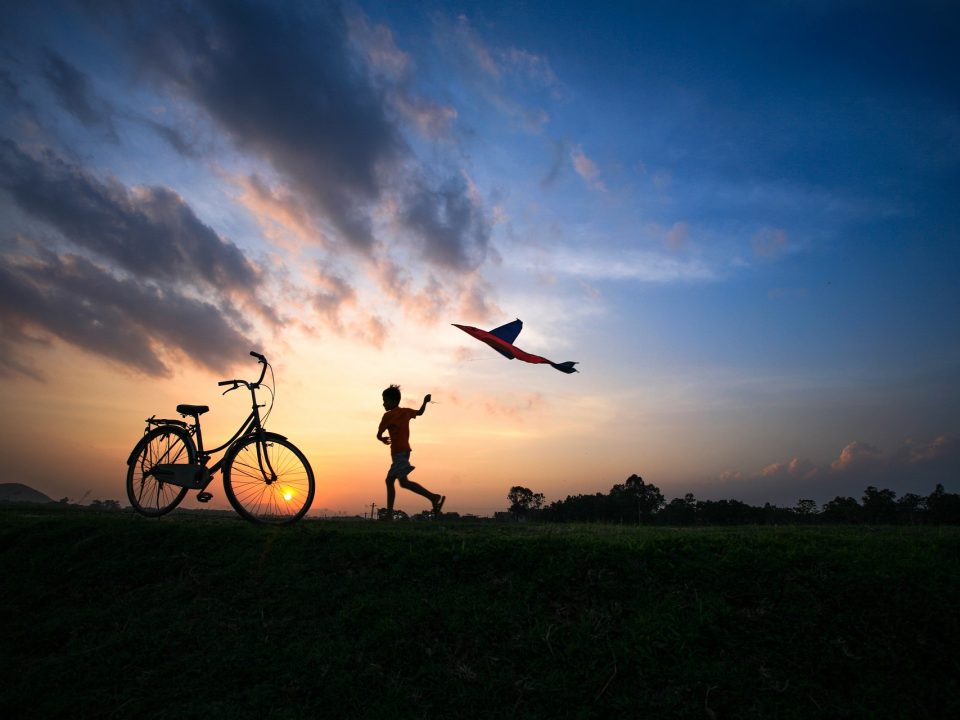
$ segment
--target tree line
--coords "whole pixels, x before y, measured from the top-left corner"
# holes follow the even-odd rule
[[[942,484],[937,484],[933,492],[925,497],[910,492],[900,497],[892,490],[868,486],[859,501],[853,497],[839,496],[821,506],[811,499],[801,499],[792,507],[782,507],[766,503],[762,506],[753,506],[738,500],[698,500],[690,493],[667,502],[657,486],[646,482],[638,475],[632,475],[623,483],[615,484],[608,493],[583,494],[546,504],[544,495],[522,486],[512,486],[507,496],[510,503],[509,512],[518,519],[535,519],[548,522],[598,522],[627,524],[696,525],[784,524],[805,523],[852,524],[960,524],[960,495],[946,492]]]

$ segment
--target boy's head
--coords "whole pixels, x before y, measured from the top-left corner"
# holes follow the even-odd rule
[[[401,393],[399,385],[392,385],[382,391],[383,403],[384,408],[388,410],[398,407],[401,399]]]

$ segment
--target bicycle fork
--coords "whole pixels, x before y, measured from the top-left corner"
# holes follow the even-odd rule
[[[277,475],[270,462],[269,457],[267,439],[259,432],[256,444],[258,466],[267,485],[270,485],[277,480]]]

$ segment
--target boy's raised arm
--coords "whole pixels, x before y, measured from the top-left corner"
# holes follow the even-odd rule
[[[431,400],[431,394],[427,394],[424,398],[422,404],[420,408],[417,412],[417,416],[420,416],[424,414],[427,405]]]

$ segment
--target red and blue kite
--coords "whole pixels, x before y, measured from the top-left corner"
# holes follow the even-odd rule
[[[555,363],[543,357],[528,353],[518,348],[513,344],[524,325],[520,319],[516,320],[489,331],[482,330],[474,327],[456,324],[453,325],[475,338],[485,343],[501,354],[509,359],[517,359],[525,362],[537,364],[548,364],[560,371],[569,374],[579,372],[574,368],[575,362]]]

